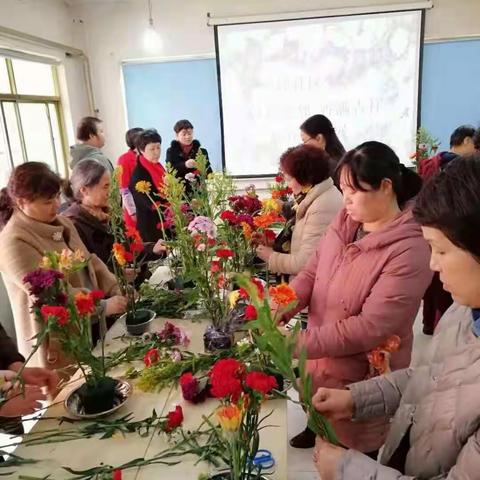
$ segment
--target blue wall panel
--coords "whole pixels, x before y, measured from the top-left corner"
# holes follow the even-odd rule
[[[208,151],[212,165],[217,170],[221,169],[221,139],[217,80],[215,59],[201,59],[195,60],[138,64],[123,64],[123,70],[128,120],[128,127],[156,128],[162,137],[162,155],[161,160],[164,164],[166,150],[174,137],[173,126],[176,121],[185,118],[190,120],[195,127],[194,132],[195,136]]]
[[[421,111],[421,124],[431,132],[441,143],[440,150],[449,150],[449,136],[455,128],[463,124],[471,124],[476,127],[480,126],[480,40],[467,40],[425,44],[424,49],[422,84]]]

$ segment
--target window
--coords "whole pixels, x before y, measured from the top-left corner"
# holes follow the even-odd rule
[[[6,185],[10,172],[16,166],[28,161],[41,161],[47,163],[50,167],[61,175],[65,176],[66,141],[63,133],[60,98],[59,96],[56,67],[52,65],[30,61],[0,57],[0,187]]]

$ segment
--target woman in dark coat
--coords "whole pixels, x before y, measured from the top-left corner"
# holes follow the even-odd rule
[[[109,229],[109,213],[108,200],[111,180],[110,173],[104,166],[95,160],[84,160],[76,165],[72,171],[69,184],[65,192],[73,201],[70,206],[63,214],[73,222],[82,240],[89,252],[96,254],[107,266],[113,273],[112,249],[115,240]],[[165,248],[160,241],[155,244],[146,244],[144,254],[138,259],[141,261],[158,259],[164,252]]]
[[[138,183],[142,182],[144,186],[148,184],[148,189],[150,193],[150,197],[160,204],[163,202],[160,193],[162,187],[165,170],[160,162],[161,146],[161,137],[155,129],[147,129],[140,133],[137,138],[137,149],[140,154],[137,158],[137,163],[132,175],[129,188],[132,193],[136,208],[137,214],[137,228],[144,242],[156,242],[164,237],[160,223],[160,219],[156,210],[150,198],[142,190],[138,188]]]
[[[193,174],[197,167],[195,159],[199,151],[206,157],[207,163],[207,174],[212,172],[208,156],[207,150],[201,147],[200,142],[193,138],[193,126],[189,120],[179,120],[174,126],[174,131],[177,138],[171,142],[171,146],[167,149],[166,156],[166,163],[172,166],[177,172],[177,177],[185,183],[187,194],[191,192],[191,183],[188,179],[188,174]]]

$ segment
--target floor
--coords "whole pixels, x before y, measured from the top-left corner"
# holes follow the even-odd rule
[[[314,467],[312,459],[313,449],[300,450],[288,446],[288,459],[287,463],[288,467],[288,480],[321,480]],[[421,356],[425,351],[429,344],[432,337],[422,334],[422,320],[421,315],[418,315],[414,327],[414,344],[412,358],[412,365],[418,363]],[[305,426],[305,416],[303,410],[296,404],[289,402],[288,407],[288,439],[300,432]]]

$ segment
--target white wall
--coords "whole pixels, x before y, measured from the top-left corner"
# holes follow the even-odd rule
[[[73,19],[71,8],[62,0],[0,0],[0,26],[15,30],[44,39],[79,49],[83,49],[81,24]],[[0,30],[0,47],[23,51],[28,53],[45,55],[60,60],[60,85],[69,142],[74,143],[74,126],[81,117],[92,113],[90,109],[83,70],[83,59],[76,57],[67,57],[61,49],[21,39],[15,39],[5,35]]]
[[[81,37],[76,34],[77,26],[72,21],[71,11],[63,0],[0,0],[0,26],[12,29],[77,48],[82,48]],[[90,113],[83,74],[81,60],[73,58],[67,58],[57,49],[5,36],[0,31],[0,47],[29,52],[33,54],[40,54],[59,59],[64,63],[60,68],[60,78],[62,99],[65,109],[65,119],[69,136],[69,141],[74,142],[73,126],[79,118]],[[0,321],[11,337],[15,335],[10,305],[3,283],[0,277]]]
[[[241,2],[230,0],[153,0],[153,14],[156,26],[163,39],[163,50],[154,53],[146,51],[142,42],[147,20],[146,0],[121,0],[114,2],[82,2],[72,9],[74,16],[83,20],[85,47],[91,61],[94,87],[100,116],[105,120],[108,136],[108,144],[104,150],[114,159],[124,150],[124,132],[126,128],[126,116],[123,103],[121,83],[121,61],[125,59],[210,54],[214,53],[213,29],[207,26],[207,11],[216,16],[246,15],[330,8],[344,6],[356,6],[409,3],[408,0],[305,0],[245,0]],[[470,35],[480,35],[480,0],[434,0],[434,8],[428,11],[426,21],[426,39],[449,38]]]

